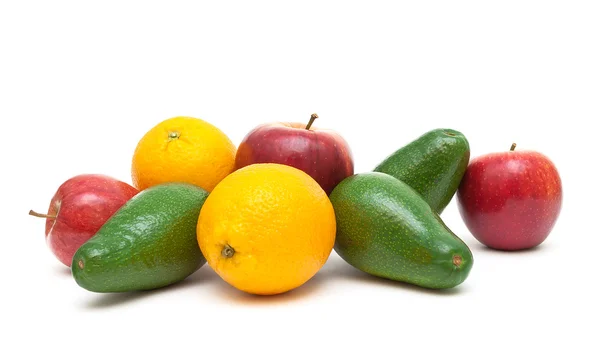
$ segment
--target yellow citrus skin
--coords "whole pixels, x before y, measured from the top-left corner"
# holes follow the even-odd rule
[[[226,282],[242,291],[260,295],[270,295],[282,293],[301,286],[317,273],[327,260],[334,246],[336,227],[334,210],[326,194],[315,180],[303,171],[289,166],[277,164],[253,164],[238,170],[226,177],[211,193],[201,209],[197,229],[197,235],[200,248],[208,263]]]
[[[140,190],[159,184],[167,182],[187,182],[198,186],[209,192],[224,178],[234,170],[236,148],[229,138],[219,129],[213,125],[201,119],[180,116],[168,119],[158,124],[146,133],[139,142],[134,153],[132,163],[132,178],[134,186]]]

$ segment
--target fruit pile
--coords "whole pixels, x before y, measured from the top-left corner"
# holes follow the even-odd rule
[[[175,117],[159,123],[140,139],[133,155],[131,169],[133,186],[105,175],[78,175],[64,182],[57,190],[46,214],[30,211],[31,215],[46,218],[45,234],[48,245],[58,260],[71,268],[73,279],[84,289],[95,292],[121,292],[157,289],[182,281],[206,263],[225,281],[240,290],[257,295],[279,294],[301,286],[320,270],[334,249],[347,263],[368,274],[432,289],[445,289],[457,286],[467,279],[473,264],[473,255],[468,246],[446,226],[440,216],[455,194],[463,221],[476,239],[493,249],[510,250],[527,249],[541,244],[550,233],[560,213],[562,201],[561,179],[553,163],[541,153],[516,151],[514,143],[509,151],[484,155],[470,161],[470,144],[461,132],[449,129],[432,129],[387,157],[370,172],[356,173],[349,144],[337,132],[312,127],[317,115],[313,114],[308,124],[276,123],[262,125],[249,132],[237,148],[221,130],[204,120],[188,117]]]

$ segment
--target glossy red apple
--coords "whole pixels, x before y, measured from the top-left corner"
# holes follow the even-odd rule
[[[462,218],[469,230],[477,240],[489,247],[500,250],[520,250],[534,247],[542,243],[548,237],[560,214],[562,203],[562,182],[556,167],[548,157],[536,151],[515,151],[516,144],[512,144],[511,151],[487,154],[473,159],[470,163],[461,182],[457,195],[458,206]]]
[[[235,165],[237,169],[256,163],[276,163],[288,165],[304,171],[319,183],[325,192],[329,195],[336,185],[354,172],[354,163],[349,145],[338,133],[332,130],[311,128],[314,121],[318,116],[313,113],[308,124],[294,123],[273,123],[260,125],[248,133],[241,143],[237,151]]]
[[[128,184],[108,176],[96,174],[85,174],[76,176],[66,181],[60,186],[51,200],[47,214],[41,214],[30,210],[30,215],[46,218],[46,225],[45,229],[46,241],[53,254],[66,266],[71,266],[72,258],[78,248],[97,232],[100,228],[120,207],[137,194],[138,190]]]

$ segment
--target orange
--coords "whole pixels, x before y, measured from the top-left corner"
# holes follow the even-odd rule
[[[199,246],[209,265],[227,282],[238,289],[252,294],[267,295],[282,293],[301,286],[317,273],[327,260],[333,248],[336,230],[335,214],[327,195],[315,180],[301,170],[285,165],[267,163],[250,165],[236,171],[228,176],[214,189],[205,202],[199,216],[197,231]]]
[[[132,178],[134,186],[140,190],[159,184],[167,182],[187,182],[198,186],[209,192],[225,177],[233,171],[235,160],[236,148],[228,137],[219,128],[201,119],[181,116],[165,120],[155,126],[145,134],[139,142],[134,153],[132,163]]]

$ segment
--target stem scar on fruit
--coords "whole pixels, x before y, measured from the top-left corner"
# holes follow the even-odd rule
[[[514,151],[517,145],[515,144],[517,143],[512,143],[510,150],[510,151]]]
[[[170,140],[174,140],[179,138],[180,137],[180,133],[176,131],[170,131],[168,134],[169,141]]]
[[[458,255],[454,255],[452,260],[453,264],[457,267],[460,267],[462,263],[462,257]]]
[[[310,128],[314,122],[318,117],[319,116],[315,113],[314,112],[311,116],[311,117],[306,127],[306,130],[310,130]]]
[[[84,264],[82,260],[79,260],[78,263],[79,268],[82,269],[84,268]]]
[[[226,243],[223,248],[221,252],[221,255],[225,258],[231,258],[235,254],[235,250],[228,244]]]

